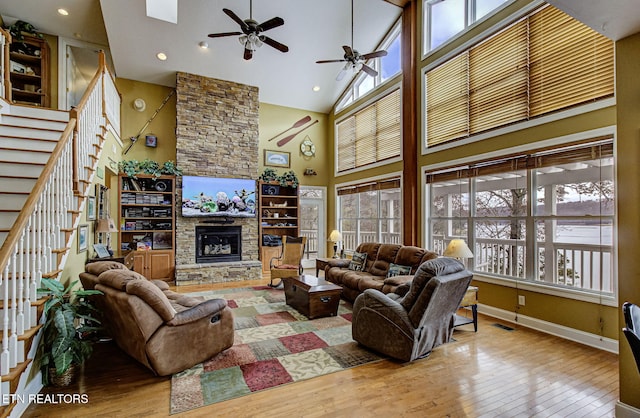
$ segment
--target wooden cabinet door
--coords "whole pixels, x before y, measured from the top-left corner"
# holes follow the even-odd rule
[[[140,274],[145,275],[146,273],[146,256],[145,251],[132,251],[132,270]]]
[[[166,251],[159,250],[148,252],[148,264],[147,277],[150,281],[156,279],[170,281],[174,279],[174,258],[173,251]]]
[[[273,257],[279,257],[283,248],[280,246],[271,247],[267,246],[263,246],[261,249],[261,260],[262,264],[263,274],[270,275],[270,262]]]

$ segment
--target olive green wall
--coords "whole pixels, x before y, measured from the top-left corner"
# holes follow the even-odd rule
[[[121,114],[121,137],[126,149],[131,142],[129,138],[136,136],[145,124],[152,116],[173,89],[169,87],[125,79],[119,77],[115,83],[122,97]],[[176,157],[176,98],[174,94],[136,141],[127,154],[123,156],[123,160],[142,160],[148,158],[161,164],[168,160],[175,161]],[[139,112],[133,108],[133,101],[139,97],[146,102],[146,110]],[[145,136],[149,134],[154,134],[157,138],[157,148],[146,147]]]
[[[618,295],[620,306],[626,300],[640,305],[640,259],[637,254],[638,243],[640,238],[640,190],[638,183],[640,176],[640,166],[638,162],[640,155],[640,77],[640,32],[616,43],[616,87],[617,113],[617,172],[616,185],[618,189],[617,196],[618,226]],[[620,400],[624,403],[640,409],[640,376],[636,368],[632,354],[619,325],[620,340],[619,361],[620,373]],[[621,311],[617,310],[620,324],[624,324]]]
[[[121,146],[118,140],[109,131],[103,146],[103,150],[98,163],[98,167],[89,191],[89,196],[95,196],[95,184],[101,184],[111,188],[110,204],[110,213],[112,218],[117,218],[117,193],[116,188],[117,182],[116,171],[117,169],[113,162],[118,160],[121,153]],[[84,212],[80,214],[80,220],[79,225],[88,225],[87,251],[78,252],[78,234],[76,234],[69,253],[67,262],[61,276],[61,282],[66,283],[70,281],[78,280],[80,273],[84,271],[84,266],[87,260],[95,256],[95,253],[92,246],[95,242],[95,220],[88,220],[86,205]],[[111,245],[113,249],[117,249],[117,233],[113,233],[111,237]],[[111,197],[115,190],[115,197]]]
[[[260,103],[259,116],[259,173],[262,173],[265,167],[264,162],[264,150],[270,150],[290,153],[290,168],[272,167],[280,174],[293,169],[302,185],[317,186],[326,186],[331,175],[332,158],[327,149],[327,133],[329,129],[328,115],[315,112],[263,103]],[[307,136],[312,141],[316,149],[315,157],[306,157],[301,152],[300,145]],[[309,125],[309,127],[298,134],[286,144],[280,147],[276,143],[281,139],[298,132]],[[309,115],[312,120],[298,128],[290,129],[295,123]],[[315,171],[318,175],[307,175],[303,174],[308,167]],[[317,119],[317,123],[313,124]]]

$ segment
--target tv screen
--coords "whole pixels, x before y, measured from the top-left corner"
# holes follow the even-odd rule
[[[235,217],[256,217],[256,181],[248,179],[222,178],[191,176],[182,176],[182,217],[207,217],[212,216]]]

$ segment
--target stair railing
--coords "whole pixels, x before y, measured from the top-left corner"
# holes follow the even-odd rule
[[[37,290],[43,277],[59,278],[75,235],[80,218],[79,214],[83,211],[99,155],[106,125],[115,122],[119,125],[119,106],[121,99],[116,89],[111,75],[105,65],[104,53],[100,52],[100,67],[88,87],[78,107],[72,110],[70,120],[0,250],[0,297],[2,301],[2,352],[0,356],[0,374],[4,376],[20,362],[24,361],[24,347],[19,346],[19,336],[38,323],[36,308],[33,304],[37,299]],[[111,111],[106,109],[105,103],[110,103]],[[110,112],[113,119],[105,119]]]
[[[5,98],[10,98],[11,96],[10,69],[8,64],[10,63],[9,50],[9,46],[11,42],[11,36],[8,31],[0,27],[0,68],[2,72],[0,75],[0,97]]]

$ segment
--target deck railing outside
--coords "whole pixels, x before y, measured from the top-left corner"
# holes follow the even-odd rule
[[[609,293],[613,293],[613,270],[612,245],[593,245],[570,243],[552,243],[552,252],[549,260],[545,251],[545,242],[540,240],[537,244],[537,259],[535,264],[537,271],[533,272],[533,278],[528,277],[525,272],[526,260],[526,245],[524,241],[520,240],[482,238],[475,240],[473,251],[475,257],[467,263],[474,272],[483,273],[536,282],[553,284],[573,289]],[[451,238],[439,237],[434,237],[431,243],[431,250],[441,255]]]

